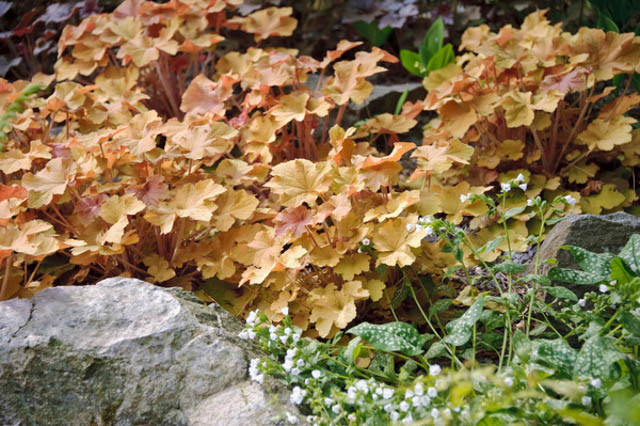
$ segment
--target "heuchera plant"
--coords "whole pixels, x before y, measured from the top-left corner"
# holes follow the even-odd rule
[[[632,168],[638,164],[640,148],[640,133],[633,128],[637,120],[626,113],[640,103],[640,97],[635,93],[612,97],[613,86],[606,85],[615,75],[628,75],[637,71],[640,57],[639,39],[632,33],[622,34],[584,27],[576,34],[567,33],[546,21],[544,10],[527,17],[519,30],[506,25],[496,34],[485,25],[468,29],[463,35],[461,47],[470,51],[457,58],[456,63],[430,73],[423,83],[428,92],[424,107],[439,114],[425,129],[423,145],[411,154],[418,159],[418,168],[412,178],[425,180],[436,191],[445,186],[475,185],[479,187],[506,182],[520,174],[525,177],[523,191],[514,191],[499,205],[502,210],[520,209],[508,225],[520,228],[513,234],[527,235],[523,223],[532,217],[525,201],[539,195],[549,200],[559,195],[570,195],[579,201],[571,212],[600,213],[629,207],[638,197],[632,186]],[[477,203],[467,201],[460,206],[461,215],[476,217]],[[489,224],[472,219],[471,226],[487,228]]]
[[[381,299],[385,285],[375,266],[400,267],[413,264],[426,231],[412,232],[408,226],[418,221],[419,191],[398,191],[400,156],[416,147],[396,136],[412,128],[420,108],[408,104],[400,115],[384,114],[367,121],[359,129],[339,127],[348,102],[363,103],[373,88],[365,78],[385,70],[377,63],[398,61],[384,50],[358,51],[352,60],[338,61],[342,55],[360,44],[343,41],[321,61],[298,55],[296,50],[254,47],[216,57],[214,48],[223,38],[217,31],[240,29],[254,36],[256,43],[275,35],[290,35],[296,25],[289,8],[268,8],[243,17],[226,19],[235,2],[174,1],[166,4],[125,1],[110,15],[93,15],[76,26],[65,27],[60,43],[54,90],[49,96],[32,98],[13,118],[0,165],[2,173],[0,242],[5,268],[1,297],[26,296],[49,285],[91,281],[113,275],[135,276],[164,285],[198,289],[203,298],[213,297],[237,314],[256,307],[273,314],[289,304],[295,323],[306,330],[312,322],[320,335],[327,337],[356,318],[356,302]],[[2,82],[1,104],[6,107],[19,97],[27,82]],[[382,134],[392,151],[386,157],[368,143]],[[54,77],[38,75],[33,80],[48,85]],[[306,84],[309,73],[320,75],[315,85]]]

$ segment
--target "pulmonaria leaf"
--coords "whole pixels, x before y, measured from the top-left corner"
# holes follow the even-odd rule
[[[445,327],[448,335],[442,340],[446,343],[456,346],[461,346],[468,342],[472,335],[473,327],[480,318],[485,300],[483,295],[481,295],[460,318],[449,322]]]
[[[420,335],[418,331],[411,325],[404,322],[394,322],[383,324],[371,324],[366,321],[346,331],[360,337],[370,345],[376,349],[383,351],[390,352],[395,351],[403,353],[409,356],[415,356],[424,353],[423,345],[426,343],[427,338]]]
[[[544,368],[552,368],[551,374],[554,372],[562,377],[569,378],[573,376],[573,371],[576,360],[576,351],[562,339],[549,340],[545,339],[536,339],[530,343],[530,363],[533,367],[537,364]]]
[[[612,364],[621,359],[623,359],[627,356],[615,349],[615,339],[610,338],[596,334],[587,340],[580,350],[574,363],[573,376],[578,377],[585,376],[599,379],[606,381],[612,377],[614,368],[612,368]]]
[[[583,270],[578,270],[554,267],[549,270],[548,276],[551,280],[571,283],[576,284],[591,285],[610,280],[611,271],[610,262],[616,256],[610,253],[595,253],[579,247],[573,246],[562,246],[561,249],[569,250],[573,256],[576,262]]]
[[[640,275],[640,234],[633,234],[629,239],[623,248],[620,252],[618,256],[624,260],[626,264],[630,267],[633,272]]]

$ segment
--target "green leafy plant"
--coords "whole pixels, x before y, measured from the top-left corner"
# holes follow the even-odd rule
[[[443,46],[444,32],[444,24],[442,18],[438,18],[431,26],[427,32],[422,43],[420,44],[418,52],[405,49],[401,49],[400,54],[400,60],[405,69],[416,76],[425,77],[432,71],[442,68],[455,61],[455,55],[452,45],[449,43]]]
[[[374,21],[370,22],[366,22],[361,20],[353,23],[354,27],[360,35],[367,39],[372,46],[381,47],[389,38],[393,31],[393,28],[389,26],[385,26],[384,28],[379,28],[378,24]]]

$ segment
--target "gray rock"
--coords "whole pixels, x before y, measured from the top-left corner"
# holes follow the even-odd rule
[[[571,245],[580,247],[593,252],[600,253],[609,252],[617,254],[624,246],[630,237],[636,233],[640,233],[640,218],[624,212],[617,212],[611,214],[599,216],[593,215],[571,215],[556,225],[549,233],[541,246],[540,258],[543,262],[548,259],[556,259],[557,263],[553,265],[544,262],[538,273],[546,273],[553,266],[567,268],[580,269],[573,259],[570,251],[558,249],[564,245]],[[533,264],[530,264],[528,272],[533,273]]]
[[[288,402],[289,392],[267,378],[264,386],[251,382],[247,376],[249,359],[264,356],[256,346],[237,337],[242,327],[241,323],[215,304],[206,306],[191,294],[180,289],[164,289],[139,280],[112,277],[93,286],[48,288],[38,293],[31,300],[15,299],[0,303],[0,425],[131,425],[135,424],[172,425],[253,425],[284,424],[285,410],[301,417],[297,409]]]

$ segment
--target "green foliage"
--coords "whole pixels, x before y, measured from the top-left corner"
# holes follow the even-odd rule
[[[397,351],[411,356],[416,355],[424,353],[423,346],[430,336],[421,336],[417,330],[412,325],[402,322],[395,322],[377,325],[364,322],[346,331],[360,337],[375,349],[383,351]]]
[[[373,46],[379,47],[386,43],[393,31],[393,27],[387,26],[381,29],[376,22],[366,22],[361,20],[353,23],[354,28],[356,29],[359,34],[369,41],[369,43]]]
[[[455,55],[452,44],[447,44],[443,46],[444,32],[444,24],[442,18],[438,18],[431,26],[427,32],[422,43],[420,44],[418,52],[405,49],[401,49],[400,54],[400,60],[405,69],[416,76],[425,77],[432,71],[442,68],[455,61]]]

